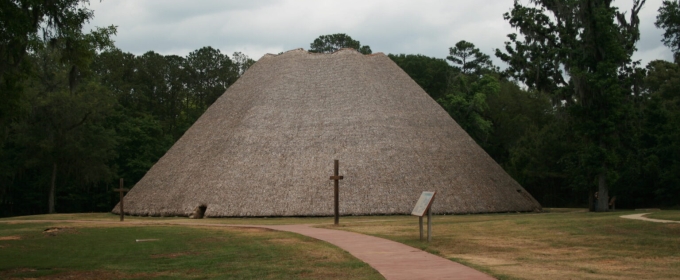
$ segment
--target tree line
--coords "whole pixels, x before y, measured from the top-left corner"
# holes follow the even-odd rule
[[[186,57],[159,54],[151,51],[139,56],[116,49],[111,37],[117,32],[115,27],[98,28],[88,33],[82,31],[83,24],[93,17],[92,12],[82,8],[82,1],[61,0],[57,1],[3,1],[0,42],[0,86],[2,97],[0,119],[0,216],[63,212],[109,211],[117,201],[111,189],[117,186],[117,177],[125,178],[126,186],[132,187],[211,104],[253,64],[253,60],[238,52],[229,56],[209,46],[190,52]]]
[[[462,128],[545,207],[587,207],[604,212],[610,197],[616,196],[618,207],[628,208],[677,206],[680,197],[680,67],[677,62],[655,60],[644,66],[631,58],[640,35],[638,13],[646,1],[635,0],[630,11],[622,12],[605,0],[545,1],[533,0],[527,6],[517,2],[504,17],[520,34],[508,34],[508,43],[493,53],[510,66],[503,70],[471,42],[462,40],[449,48],[449,57],[437,58],[416,54],[387,54],[390,58],[448,112]],[[0,11],[0,121],[0,216],[63,212],[109,211],[118,200],[112,190],[121,176],[131,188],[213,102],[253,64],[253,60],[238,52],[230,56],[210,47],[203,47],[185,56],[163,55],[150,51],[142,55],[127,53],[117,48],[111,38],[116,32],[114,25],[83,33],[82,26],[94,16],[79,0],[4,2]],[[677,55],[680,51],[680,9],[677,1],[664,1],[655,23],[665,31],[663,42]],[[310,44],[310,52],[330,52],[347,46],[369,55],[372,49],[345,34],[321,35]],[[593,201],[595,192],[599,192],[599,200]]]

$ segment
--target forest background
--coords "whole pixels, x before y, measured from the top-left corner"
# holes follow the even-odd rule
[[[438,58],[415,54],[387,54],[390,58],[439,103],[474,140],[545,207],[588,207],[606,212],[608,197],[617,196],[617,208],[678,207],[680,199],[680,68],[677,61],[654,60],[643,66],[631,59],[640,36],[637,14],[646,1],[635,1],[631,10],[622,12],[605,0],[542,1],[536,0],[525,6],[517,2],[504,17],[520,34],[508,34],[509,41],[493,54],[509,65],[505,70],[493,64],[489,55],[482,52],[471,42],[461,41],[454,46],[441,46],[449,49],[449,57]],[[116,33],[116,26],[108,26],[83,33],[83,25],[95,16],[80,0],[37,1],[1,0],[0,5],[0,185],[0,216],[9,216],[61,212],[108,212],[117,202],[118,195],[111,190],[118,186],[118,178],[124,178],[126,187],[132,187],[215,100],[256,61],[239,52],[229,55],[209,46],[198,49],[185,56],[163,55],[150,51],[140,56],[119,50],[111,39]],[[680,9],[677,1],[664,1],[655,24],[665,31],[663,42],[680,58]],[[354,48],[365,54],[373,53],[371,48],[345,34],[321,35],[310,44],[310,52],[331,52],[344,47]],[[598,205],[593,205],[592,198],[595,191],[602,195]]]

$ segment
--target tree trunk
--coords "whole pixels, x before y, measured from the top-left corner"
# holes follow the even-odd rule
[[[50,214],[55,213],[55,185],[57,170],[57,166],[56,161],[53,165],[52,175],[51,182],[50,191],[48,201],[48,206],[49,210],[48,210]]]
[[[597,207],[596,211],[600,212],[604,212],[608,211],[608,199],[609,201],[608,193],[608,189],[606,179],[606,166],[607,165],[603,164],[603,169],[600,173],[598,177],[598,196]]]

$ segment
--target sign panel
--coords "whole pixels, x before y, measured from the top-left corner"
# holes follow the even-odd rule
[[[420,217],[424,216],[426,212],[430,207],[436,192],[427,191],[423,191],[421,195],[416,204],[411,214],[412,215],[418,216]]]

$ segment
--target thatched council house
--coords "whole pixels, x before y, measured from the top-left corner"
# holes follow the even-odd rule
[[[202,206],[207,217],[239,216],[308,216],[333,215],[333,186],[329,178],[333,172],[333,159],[340,159],[340,174],[345,177],[340,183],[340,213],[344,215],[409,214],[422,191],[438,191],[433,207],[434,213],[472,213],[518,211],[534,211],[541,208],[538,202],[515,181],[422,89],[403,71],[384,54],[363,55],[353,49],[344,49],[331,54],[317,54],[298,49],[278,55],[265,55],[219,98],[125,196],[125,214],[157,216],[188,216]],[[119,205],[112,211],[119,214]]]

